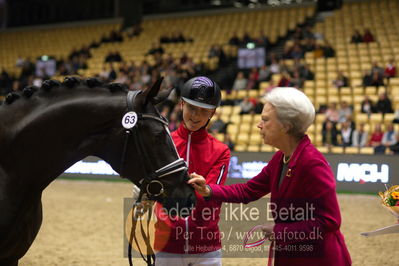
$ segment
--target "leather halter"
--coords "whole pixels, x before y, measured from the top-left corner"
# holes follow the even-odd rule
[[[144,143],[142,142],[141,135],[139,128],[139,121],[145,119],[151,119],[156,121],[162,123],[169,136],[172,143],[173,141],[168,128],[168,121],[157,112],[158,116],[156,116],[149,114],[143,114],[134,112],[134,103],[136,96],[143,92],[140,90],[135,91],[129,91],[127,95],[127,104],[128,110],[122,120],[122,124],[124,125],[126,135],[122,155],[120,171],[122,174],[130,136],[134,137],[135,144],[143,157],[139,156],[141,161],[140,164],[145,168],[145,172],[149,174],[139,181],[140,183],[140,192],[137,200],[132,207],[132,226],[128,248],[128,253],[129,265],[133,266],[132,255],[132,247],[133,241],[135,241],[141,256],[148,266],[152,266],[155,265],[155,256],[151,247],[150,241],[149,228],[150,218],[151,220],[152,208],[149,209],[149,217],[147,223],[147,228],[148,236],[146,236],[144,228],[143,229],[142,219],[137,218],[143,214],[142,208],[139,208],[140,203],[144,194],[146,199],[155,200],[164,194],[164,186],[161,179],[176,172],[187,171],[187,166],[185,161],[179,155],[174,144],[173,145],[178,159],[154,171],[151,169],[147,169],[150,159],[145,151]],[[141,233],[145,241],[147,248],[147,260],[142,252],[135,236],[135,230],[138,220],[140,220]],[[126,127],[123,122],[123,121],[128,114],[132,114],[135,120],[133,127]],[[158,192],[153,192],[151,188],[155,188]]]
[[[145,193],[148,199],[154,199],[164,193],[164,186],[161,180],[163,177],[182,171],[187,170],[186,162],[178,154],[176,148],[175,149],[178,159],[156,170],[149,169],[145,169],[147,174],[144,178],[140,180],[140,189],[139,202],[144,193]],[[140,156],[141,164],[144,168],[148,167],[148,162],[152,162],[145,151],[144,143],[142,143],[141,134],[139,130],[140,125],[139,124],[140,120],[147,119],[151,119],[163,124],[170,138],[171,138],[168,126],[168,121],[158,113],[159,116],[155,116],[150,114],[145,114],[137,113],[137,124],[132,128],[126,128],[125,132],[126,134],[122,155],[121,164],[121,172],[122,172],[125,162],[129,139],[133,134],[135,143],[139,149],[140,153],[144,158]],[[129,91],[127,95],[127,102],[128,112],[134,112],[134,103],[136,96],[143,92],[140,90],[135,91]],[[155,193],[151,191],[151,187],[159,187],[159,192]]]

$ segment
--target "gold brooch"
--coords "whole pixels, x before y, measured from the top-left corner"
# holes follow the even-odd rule
[[[291,177],[292,173],[292,172],[291,168],[289,168],[286,175],[287,177]]]

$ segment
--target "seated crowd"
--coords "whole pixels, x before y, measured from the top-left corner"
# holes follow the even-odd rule
[[[331,103],[324,113],[325,117],[325,121],[323,122],[321,132],[323,145],[330,148],[334,146],[351,147],[356,147],[360,148],[365,147],[373,147],[376,154],[383,153],[399,153],[399,132],[394,131],[393,123],[399,123],[399,119],[395,117],[393,120],[386,125],[386,131],[383,131],[381,123],[375,123],[373,131],[369,128],[372,124],[362,122],[357,125],[353,120],[353,109],[347,102],[343,101],[338,109],[336,103]],[[362,103],[362,109],[372,110],[379,113],[385,114],[387,106],[390,108],[389,113],[393,113],[390,102],[385,93],[381,93],[378,101],[375,105],[371,103],[367,95]],[[398,109],[396,116],[399,116],[399,111]]]
[[[258,90],[261,82],[268,81],[268,86],[264,88],[261,97],[245,97],[239,100],[225,101],[221,104],[240,105],[240,114],[261,114],[263,106],[262,98],[276,87],[294,87],[302,90],[306,80],[314,80],[315,76],[309,65],[302,62],[306,52],[311,52],[315,58],[324,57],[335,57],[335,52],[327,40],[317,33],[313,33],[310,27],[297,27],[294,32],[292,39],[287,42],[281,57],[273,52],[268,55],[265,65],[245,71],[239,70],[231,87],[225,88],[228,95],[234,91],[251,90]],[[145,61],[141,62],[127,61],[118,50],[112,50],[105,56],[102,71],[95,76],[107,82],[125,83],[128,89],[146,88],[162,75],[165,79],[164,86],[180,88],[185,81],[193,76],[211,74],[203,63],[195,63],[184,51],[178,59],[165,51],[163,44],[194,41],[178,31],[173,34],[161,36],[158,42],[153,43],[145,55],[152,55],[156,63],[151,65]],[[398,143],[399,135],[391,124],[387,124],[384,131],[379,123],[373,125],[362,123],[356,124],[353,119],[353,107],[343,100],[338,107],[334,102],[327,107],[321,106],[319,113],[324,113],[325,117],[320,133],[322,137],[322,145],[329,147],[335,146],[350,147],[374,147],[375,153],[399,153]],[[42,81],[51,77],[44,72],[36,69],[35,61],[30,58],[18,58],[16,65],[21,69],[20,76],[16,77],[11,75],[3,68],[0,74],[0,88],[3,95],[12,91],[18,91],[28,85],[41,86]],[[58,58],[56,66],[57,75],[77,75],[79,70],[88,68],[87,61],[91,56],[90,49],[108,42],[123,42],[123,36],[120,31],[113,31],[108,35],[104,35],[98,43],[94,42],[79,49],[74,48],[67,58]],[[385,68],[380,67],[378,62],[374,62],[370,70],[364,72],[362,87],[389,85],[389,79],[397,75],[395,62],[392,58]],[[177,129],[182,120],[182,115],[178,102],[179,90],[174,90],[166,102],[159,107],[161,113],[169,119],[169,128],[172,132]],[[380,93],[376,102],[366,95],[361,103],[360,112],[370,115],[377,113],[385,114],[394,112],[391,101],[386,93]],[[252,42],[259,46],[269,47],[272,45],[262,30],[256,38],[246,33],[239,38],[236,33],[230,38],[228,45],[242,46]],[[227,128],[230,122],[223,120],[218,112],[209,127],[209,131],[213,134],[224,134],[224,141],[233,151],[234,147],[233,136],[227,135]],[[220,68],[228,63],[228,59],[221,45],[217,44],[210,46],[208,58],[217,57]],[[331,84],[338,89],[345,87],[351,87],[351,81],[343,71],[338,71],[336,77]],[[370,31],[366,30],[363,36],[357,30],[351,40],[355,43],[376,41]],[[392,123],[399,123],[399,109]],[[292,64],[287,65],[285,59],[293,59]],[[371,125],[375,130],[369,135]],[[136,36],[143,30],[138,28]]]

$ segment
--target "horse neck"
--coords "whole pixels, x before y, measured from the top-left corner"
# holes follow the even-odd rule
[[[0,113],[0,117],[14,117],[13,122],[9,119],[5,119],[6,127],[0,128],[3,133],[0,139],[0,144],[2,148],[0,152],[0,159],[1,167],[8,173],[15,184],[23,184],[27,187],[36,187],[41,191],[52,181],[74,163],[90,155],[95,154],[96,149],[100,149],[103,141],[106,137],[109,130],[116,127],[116,118],[121,117],[126,107],[125,93],[120,92],[111,94],[107,91],[101,90],[95,92],[81,91],[67,92],[53,92],[44,96],[39,94],[27,100],[21,99],[8,106],[4,106]]]

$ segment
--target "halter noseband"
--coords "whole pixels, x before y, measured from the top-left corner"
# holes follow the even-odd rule
[[[124,166],[128,143],[130,136],[133,135],[141,155],[139,157],[141,161],[141,165],[145,168],[151,161],[144,149],[143,143],[141,140],[141,135],[138,129],[138,122],[143,119],[151,119],[156,121],[162,123],[173,143],[168,127],[168,121],[158,113],[159,116],[155,116],[150,114],[143,114],[134,112],[134,105],[133,105],[135,98],[143,91],[139,90],[134,91],[129,91],[127,95],[127,107],[128,109],[122,120],[122,124],[126,130],[125,129],[126,136],[122,154],[121,165],[120,171],[122,172]],[[148,199],[154,199],[164,193],[164,186],[160,179],[160,178],[182,171],[187,170],[187,166],[185,161],[178,154],[175,146],[174,146],[178,159],[154,171],[151,169],[145,169],[149,175],[140,180],[140,192],[138,200],[139,203],[144,193]],[[151,191],[151,187],[159,187],[156,192]]]

